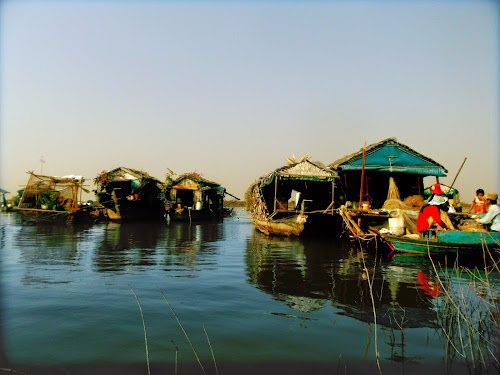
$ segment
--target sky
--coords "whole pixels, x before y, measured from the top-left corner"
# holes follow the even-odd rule
[[[123,166],[142,170],[163,181],[168,169],[178,174],[195,171],[227,188],[228,192],[243,199],[246,188],[262,175],[287,164],[286,158],[307,154],[326,165],[367,145],[392,137],[443,165],[450,172],[439,180],[458,188],[463,201],[472,201],[477,188],[500,192],[499,154],[499,3],[494,1],[66,1],[6,1],[0,1],[0,187],[13,193],[27,184],[28,171],[56,176],[81,175],[87,179],[87,188],[94,189],[93,180],[101,171]]]

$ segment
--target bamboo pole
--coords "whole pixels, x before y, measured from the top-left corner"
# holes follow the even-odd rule
[[[461,165],[451,185],[450,186],[450,192],[453,187],[456,180],[459,174],[467,159],[467,157],[465,157],[464,160]]]

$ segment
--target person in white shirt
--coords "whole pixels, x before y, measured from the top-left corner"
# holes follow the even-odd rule
[[[490,224],[490,231],[500,232],[500,206],[497,204],[498,194],[494,192],[489,192],[485,197],[486,202],[490,205],[484,217],[476,219],[477,223],[482,224]]]

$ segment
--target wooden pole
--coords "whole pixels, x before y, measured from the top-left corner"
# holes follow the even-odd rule
[[[451,185],[449,190],[451,191],[451,189],[452,189],[457,178],[461,170],[467,159],[467,157],[465,157],[464,160],[461,165]]]
[[[361,209],[362,207],[363,194],[364,176],[365,167],[366,147],[366,141],[364,142],[363,151],[362,169],[361,176],[360,196],[359,203],[359,207],[357,208]],[[358,221],[358,228],[361,224],[361,218],[359,218]]]
[[[276,208],[277,202],[276,203],[277,195],[277,189],[278,177],[279,176],[275,175],[275,186],[274,203],[274,208],[273,213],[276,212]]]
[[[335,194],[335,180],[333,180],[332,183],[332,200],[331,204],[333,207],[335,200],[334,196],[335,198],[334,192]],[[332,216],[333,214],[333,209],[332,211]]]
[[[365,166],[366,148],[366,141],[364,142],[363,153],[362,165],[361,180],[360,192],[359,207],[357,207],[361,209],[362,205],[363,194],[364,176]]]

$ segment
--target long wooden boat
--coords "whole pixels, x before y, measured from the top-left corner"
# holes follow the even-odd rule
[[[430,239],[417,238],[417,236],[395,236],[395,235],[377,232],[390,249],[394,251],[409,253],[432,254],[471,254],[475,252],[481,253],[487,248],[491,253],[500,252],[500,232],[482,231],[473,232],[465,231],[456,231],[437,231],[435,236]]]

